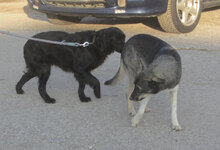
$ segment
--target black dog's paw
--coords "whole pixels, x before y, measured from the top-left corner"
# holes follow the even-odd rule
[[[95,97],[97,98],[101,98],[101,94],[100,89],[95,89],[94,92]]]
[[[50,99],[46,99],[45,102],[45,103],[52,104],[53,104],[57,101],[55,99],[51,98]]]
[[[111,80],[107,80],[109,81],[105,81],[104,84],[107,85],[111,85]]]
[[[101,94],[99,93],[96,94],[95,92],[95,97],[97,98],[101,98]]]
[[[19,94],[24,94],[24,91],[21,89],[16,87],[16,93]]]
[[[96,98],[101,98],[101,93],[100,84],[98,84],[98,85],[94,87],[94,94]]]
[[[90,102],[91,100],[91,98],[87,97],[82,97],[80,98],[81,102]]]

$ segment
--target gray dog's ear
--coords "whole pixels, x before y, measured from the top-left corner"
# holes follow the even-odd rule
[[[146,69],[140,73],[139,77],[142,78],[147,81],[153,81],[159,83],[164,83],[165,82],[165,78],[162,76],[164,75],[156,74],[151,70],[149,69]]]
[[[152,81],[154,81],[158,83],[165,83],[165,79],[160,78],[155,76],[155,77],[152,78]]]
[[[151,81],[151,80],[153,77],[153,72],[148,69],[146,69],[142,71],[139,75],[139,77],[145,80],[150,81]]]

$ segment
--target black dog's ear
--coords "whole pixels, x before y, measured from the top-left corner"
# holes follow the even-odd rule
[[[108,50],[110,46],[109,42],[110,43],[108,32],[104,29],[101,30],[96,32],[95,41],[94,43],[97,48],[102,52],[104,52],[107,48]]]
[[[124,50],[123,49],[125,43],[125,39],[126,37],[123,31],[118,28],[114,27],[112,27],[111,30],[112,30],[111,35],[111,42],[112,40],[111,44],[115,46],[115,48],[114,46],[116,52],[120,53]]]

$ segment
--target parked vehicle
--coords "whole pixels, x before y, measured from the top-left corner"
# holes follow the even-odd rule
[[[68,21],[79,22],[83,17],[87,16],[91,16],[105,18],[138,18],[153,17],[157,16],[159,23],[164,31],[168,32],[181,33],[185,33],[190,32],[196,27],[198,23],[203,9],[220,6],[220,0],[28,0],[30,7],[36,10],[43,12],[47,14],[49,20],[54,23],[59,23],[62,21]]]

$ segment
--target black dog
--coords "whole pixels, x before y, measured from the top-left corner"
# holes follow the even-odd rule
[[[26,63],[27,71],[21,78],[16,86],[16,90],[17,94],[23,94],[24,92],[22,89],[23,85],[33,77],[39,77],[39,84],[38,89],[41,96],[46,103],[55,103],[55,99],[51,98],[46,91],[46,84],[51,72],[51,66],[54,65],[59,67],[66,72],[70,72],[74,73],[75,77],[79,83],[79,87],[78,92],[79,97],[82,102],[88,102],[92,100],[90,98],[85,96],[84,91],[86,83],[94,89],[94,93],[97,98],[101,98],[100,88],[100,84],[99,80],[90,73],[94,69],[101,65],[104,61],[108,55],[116,51],[120,53],[123,48],[125,41],[125,35],[120,29],[113,27],[109,28],[96,31],[88,31],[78,32],[71,34],[65,32],[57,31],[53,31],[40,33],[32,37],[51,40],[56,41],[60,41],[84,43],[86,41],[93,43],[86,47],[75,47],[59,45],[45,43],[28,40],[24,46],[24,58]]]

